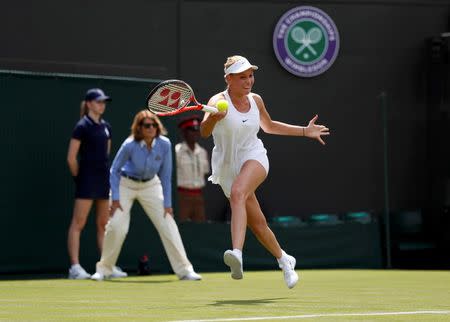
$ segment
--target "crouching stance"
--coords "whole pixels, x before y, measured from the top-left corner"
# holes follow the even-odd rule
[[[172,160],[171,141],[160,134],[167,134],[165,129],[157,116],[144,109],[135,116],[131,129],[131,136],[125,140],[114,159],[111,169],[110,178],[112,201],[110,212],[111,217],[106,227],[102,255],[96,266],[96,272],[91,278],[95,280],[102,280],[110,276],[116,263],[129,228],[130,218],[130,210],[135,199],[139,202],[158,232],[173,270],[180,280],[200,280],[201,276],[194,271],[192,265],[187,257],[178,228],[173,217],[171,194]]]

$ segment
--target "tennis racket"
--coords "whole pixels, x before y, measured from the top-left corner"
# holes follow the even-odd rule
[[[215,113],[219,112],[217,108],[201,104],[196,99],[193,90],[186,82],[179,80],[166,80],[155,86],[147,96],[147,107],[150,111],[159,116],[167,116],[176,115],[187,111],[200,110],[211,113]]]

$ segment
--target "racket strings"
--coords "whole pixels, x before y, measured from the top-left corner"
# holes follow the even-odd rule
[[[176,110],[178,109],[176,108],[171,107],[163,105],[162,105],[156,102],[153,102],[149,101],[148,104],[148,108],[153,111],[156,112],[170,112]]]
[[[147,103],[149,109],[155,112],[170,112],[175,111],[187,105],[190,101],[192,94],[191,90],[183,84],[169,83],[164,85],[157,89],[153,95],[149,98]]]

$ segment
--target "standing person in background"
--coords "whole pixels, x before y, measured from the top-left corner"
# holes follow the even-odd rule
[[[107,223],[109,216],[109,157],[111,146],[111,125],[102,118],[107,102],[112,100],[100,89],[95,88],[88,90],[81,104],[81,118],[76,125],[73,131],[69,146],[67,158],[68,165],[76,185],[75,200],[72,219],[68,233],[68,249],[71,265],[69,272],[69,279],[88,279],[91,277],[79,263],[80,236],[85,225],[92,206],[95,200],[97,235],[97,246],[101,253],[106,222]],[[120,277],[127,274],[115,267],[115,276]]]
[[[251,64],[245,57],[239,56],[228,57],[224,67],[224,75],[227,86],[226,90],[215,95],[209,100],[208,105],[213,106],[221,99],[227,100],[229,107],[227,111],[211,114],[207,112],[201,125],[201,133],[204,138],[213,135],[215,145],[212,154],[212,182],[220,185],[224,193],[230,202],[231,210],[231,227],[232,249],[224,252],[224,263],[230,267],[232,279],[243,279],[243,270],[242,251],[244,244],[247,226],[249,227],[263,246],[277,259],[279,267],[283,270],[285,283],[290,288],[294,287],[298,281],[298,276],[295,271],[296,259],[282,250],[275,236],[269,227],[254,192],[266,178],[269,170],[269,163],[263,143],[257,136],[260,127],[267,133],[279,135],[301,136],[311,138],[325,144],[320,136],[329,135],[329,129],[321,125],[316,125],[317,115],[312,119],[306,127],[288,124],[272,120],[261,97],[251,91],[254,84],[254,72],[258,67]]]
[[[132,124],[130,137],[125,140],[114,158],[110,173],[110,181],[112,196],[112,202],[110,210],[110,219],[107,225],[101,258],[96,267],[96,273],[90,278],[100,281],[111,276],[115,264],[119,256],[123,243],[128,232],[130,220],[130,211],[134,200],[138,200],[141,205],[158,232],[173,270],[180,280],[200,280],[201,276],[194,272],[192,265],[188,260],[178,228],[173,217],[173,213],[171,193],[172,167],[172,150],[170,140],[161,134],[167,134],[165,129],[157,116],[146,110],[137,113]]]
[[[205,185],[205,175],[209,173],[210,169],[209,164],[209,159],[207,151],[201,146],[198,143],[201,118],[197,115],[193,115],[182,120],[178,125],[182,133],[183,141],[175,146],[177,171],[177,184],[179,207],[179,222],[187,221],[200,222],[205,222],[205,208],[202,188],[203,189]]]

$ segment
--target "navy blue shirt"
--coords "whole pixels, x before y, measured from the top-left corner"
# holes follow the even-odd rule
[[[111,128],[110,124],[102,119],[97,123],[86,114],[76,125],[72,134],[72,138],[81,141],[79,153],[79,162],[80,168],[96,170],[94,169],[101,169],[108,168],[109,164],[108,147],[108,142],[111,138]]]

